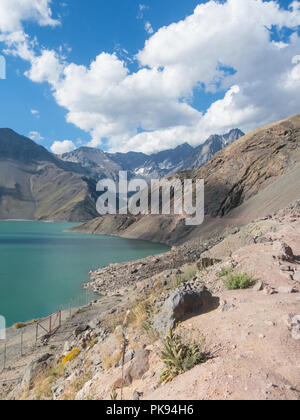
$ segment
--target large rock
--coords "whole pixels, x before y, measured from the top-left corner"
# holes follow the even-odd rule
[[[273,246],[278,258],[284,261],[290,261],[290,262],[294,261],[295,257],[293,251],[290,246],[283,242],[279,241],[277,242],[275,242]]]
[[[293,278],[295,282],[296,281],[300,283],[300,270],[299,270],[294,274]]]
[[[141,379],[144,375],[149,369],[149,351],[145,349],[140,349],[142,350],[137,351],[135,357],[127,369],[125,373],[125,376],[124,381],[126,385],[129,385],[135,380]]]
[[[190,315],[199,314],[207,309],[211,305],[213,300],[212,296],[205,286],[203,286],[197,290],[186,290],[178,289],[166,300],[160,313],[154,318],[153,325],[156,331],[161,334],[166,335],[171,330],[175,328],[178,322],[184,320]]]
[[[78,325],[74,331],[74,336],[77,337],[87,330],[89,327],[89,326],[85,324],[80,324],[82,325]]]
[[[49,361],[52,357],[52,355],[50,354],[46,354],[36,360],[31,361],[27,366],[25,370],[21,385],[21,390],[31,389],[33,385],[34,380],[37,375],[43,372],[47,369],[49,365]]]

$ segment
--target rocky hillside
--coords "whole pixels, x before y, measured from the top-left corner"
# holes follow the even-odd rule
[[[9,219],[48,220],[73,221],[86,221],[96,216],[94,196],[95,186],[91,180],[87,179],[78,166],[71,163],[63,162],[41,146],[9,129],[0,129],[0,219]]]
[[[91,273],[92,286],[107,296],[88,306],[81,308],[70,316],[68,312],[63,314],[63,324],[56,334],[45,336],[21,358],[18,352],[8,368],[0,374],[1,382],[0,399],[69,400],[121,400],[121,395],[128,400],[300,400],[299,362],[300,347],[300,200],[268,217],[255,220],[241,228],[233,229],[222,237],[211,235],[211,241],[194,241],[175,248],[169,253],[138,261],[111,266]],[[121,374],[124,354],[124,375]],[[8,335],[20,336],[9,330]],[[173,331],[172,335],[166,336],[169,329]],[[24,378],[16,382],[17,377]]]
[[[222,232],[226,226],[242,225],[257,217],[265,216],[279,209],[300,197],[300,115],[285,120],[259,129],[239,139],[215,155],[212,160],[202,167],[175,175],[182,180],[188,178],[205,180],[205,208],[206,220],[202,226],[194,227],[186,227],[184,217],[146,216],[133,217],[125,216],[99,218],[78,228],[82,232],[102,233],[164,242],[170,244],[178,244],[196,237],[210,237],[211,233],[217,231]]]

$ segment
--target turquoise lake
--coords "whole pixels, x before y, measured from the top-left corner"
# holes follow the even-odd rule
[[[88,272],[112,263],[129,261],[170,250],[167,246],[144,241],[130,240],[114,237],[88,235],[64,232],[77,224],[64,223],[14,222],[0,221],[0,314],[6,318],[8,327],[16,322],[34,319],[46,316],[58,310],[61,305],[67,305],[72,298],[75,306],[79,303],[84,304],[85,300],[82,285],[89,280]]]

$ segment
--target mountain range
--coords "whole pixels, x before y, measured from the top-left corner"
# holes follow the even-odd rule
[[[77,163],[83,168],[87,176],[90,176],[97,181],[101,178],[106,177],[115,179],[120,170],[127,171],[131,177],[141,177],[147,180],[165,177],[187,169],[191,169],[205,165],[215,154],[245,134],[240,129],[234,129],[224,135],[214,135],[201,145],[195,148],[186,143],[175,148],[156,153],[149,155],[142,153],[135,152],[121,153],[107,153],[97,149],[83,147],[69,153],[66,153],[60,156],[63,161]]]
[[[184,214],[178,216],[150,215],[142,216],[123,215],[99,217],[75,229],[79,232],[88,232],[161,242],[173,245],[184,243],[189,240],[196,240],[204,243],[213,235],[223,235],[227,228],[237,228],[259,218],[265,218],[287,206],[300,198],[300,114],[293,117],[258,129],[242,137],[217,153],[213,157],[206,165],[178,173],[173,176],[182,180],[187,179],[205,179],[205,222],[199,226],[186,226]]]
[[[202,145],[196,148],[184,144],[176,148],[151,155],[133,152],[110,154],[97,149],[82,147],[72,152],[58,156],[51,153],[43,147],[9,129],[0,129],[0,219],[50,220],[79,222],[89,220],[98,216],[95,205],[96,198],[96,182],[102,178],[109,178],[117,180],[119,171],[128,171],[130,177],[157,178],[171,175],[181,170],[192,168],[205,163],[211,158],[216,151],[220,150],[244,134],[239,130],[234,130],[223,136],[212,136]]]

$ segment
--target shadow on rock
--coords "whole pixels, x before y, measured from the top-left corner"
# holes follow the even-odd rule
[[[154,318],[153,325],[155,329],[159,334],[166,335],[171,330],[173,330],[180,321],[184,321],[193,317],[213,311],[219,307],[219,298],[212,296],[205,286],[203,286],[198,290],[188,290],[184,288],[179,288],[166,300],[160,313]]]

